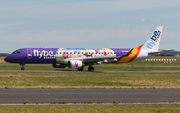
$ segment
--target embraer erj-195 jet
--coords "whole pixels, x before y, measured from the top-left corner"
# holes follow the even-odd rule
[[[156,55],[161,53],[168,52],[166,51],[160,51],[158,50],[161,38],[163,27],[159,25],[148,39],[145,44],[138,47],[129,49],[113,48],[25,48],[19,49],[15,51],[4,59],[6,60],[4,61],[14,63],[18,63],[22,66],[21,70],[25,70],[24,65],[27,64],[51,63],[54,68],[64,68],[67,66],[70,68],[74,69],[78,69],[78,71],[83,71],[83,67],[88,65],[89,66],[88,70],[90,71],[94,71],[94,69],[93,65],[99,64],[102,62],[109,62],[117,64],[126,63],[139,60]]]

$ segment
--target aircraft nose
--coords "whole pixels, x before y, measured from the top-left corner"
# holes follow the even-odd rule
[[[11,59],[8,55],[4,60],[4,61],[9,62],[11,61]]]

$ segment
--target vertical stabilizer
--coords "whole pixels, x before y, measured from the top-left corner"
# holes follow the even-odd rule
[[[160,42],[162,34],[163,26],[158,26],[149,38],[143,46],[142,49],[157,50],[159,49]]]

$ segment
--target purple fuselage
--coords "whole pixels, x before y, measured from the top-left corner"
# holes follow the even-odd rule
[[[54,64],[52,63],[57,63],[56,55],[58,54],[57,51],[61,48],[23,48],[15,51],[11,54],[5,58],[6,63],[7,62],[23,64],[34,64],[49,63]],[[94,52],[88,55],[89,54],[85,54],[86,57],[92,56],[92,54],[98,51],[99,54],[101,54],[100,52],[106,51],[100,48],[99,49],[97,48],[65,48],[62,52],[72,51],[72,54],[74,50],[75,52],[80,51],[94,51]],[[111,48],[107,48],[112,51],[111,52],[115,53],[116,56],[123,56],[127,55],[130,49]],[[102,53],[106,56],[107,53],[106,52]],[[70,53],[71,52],[67,53],[70,54]],[[83,57],[83,54],[82,55]]]

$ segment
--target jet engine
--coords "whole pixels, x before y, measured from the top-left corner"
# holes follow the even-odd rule
[[[65,68],[67,65],[64,64],[54,63],[51,65],[55,68]]]
[[[76,60],[71,60],[69,61],[68,62],[68,67],[71,68],[75,69],[82,68],[83,64],[82,61]]]

